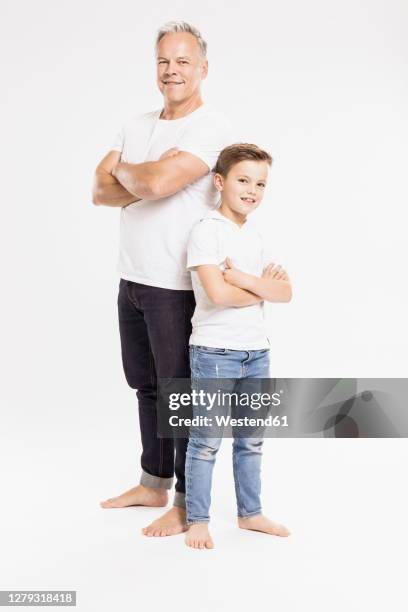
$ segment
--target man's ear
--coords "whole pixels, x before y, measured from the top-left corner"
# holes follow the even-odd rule
[[[202,64],[201,78],[204,79],[207,77],[208,71],[208,60],[204,60]]]
[[[217,173],[214,176],[214,185],[219,192],[220,192],[223,190],[224,182],[223,176]]]

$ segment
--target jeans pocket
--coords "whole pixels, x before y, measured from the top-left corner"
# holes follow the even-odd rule
[[[228,351],[227,350],[226,348],[222,348],[203,346],[196,346],[197,350],[199,353],[208,354],[218,355],[219,354],[224,354]]]

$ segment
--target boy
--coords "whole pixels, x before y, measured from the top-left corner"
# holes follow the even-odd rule
[[[269,377],[269,344],[264,325],[263,301],[288,302],[291,298],[291,286],[287,273],[279,266],[266,262],[261,237],[247,219],[247,215],[257,208],[262,200],[272,159],[268,153],[251,144],[235,144],[221,150],[215,169],[214,183],[221,196],[220,208],[210,212],[194,226],[189,239],[187,268],[191,271],[196,307],[192,322],[193,329],[190,341],[190,361],[193,385],[200,379],[222,378],[231,379]],[[196,428],[191,428],[186,460],[186,501],[188,530],[186,536],[186,545],[196,548],[213,548],[213,542],[208,529],[212,473],[221,437],[204,437]],[[263,439],[234,436],[233,451],[234,478],[237,501],[239,527],[287,537],[290,532],[282,525],[277,524],[262,515],[260,501],[260,468]]]

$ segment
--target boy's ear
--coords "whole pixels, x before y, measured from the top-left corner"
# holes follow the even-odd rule
[[[221,192],[223,189],[223,176],[217,173],[214,176],[214,184],[217,190]]]

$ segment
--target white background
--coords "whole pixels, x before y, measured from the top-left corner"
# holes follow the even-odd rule
[[[209,44],[209,76],[202,89],[205,100],[230,115],[244,139],[269,149],[275,160],[267,193],[258,215],[279,262],[287,268],[294,286],[294,300],[288,305],[268,305],[269,331],[273,341],[272,372],[278,376],[407,377],[406,274],[406,240],[408,101],[407,3],[390,0],[205,2],[160,0],[144,4],[123,0],[1,2],[2,170],[2,306],[1,545],[0,589],[77,589],[79,610],[131,610],[140,604],[182,610],[270,608],[281,611],[314,610],[406,609],[403,569],[407,542],[405,481],[408,452],[406,440],[269,440],[264,451],[264,510],[293,530],[288,540],[237,531],[234,524],[234,504],[228,440],[224,444],[216,469],[213,509],[216,550],[206,553],[185,549],[182,536],[157,540],[140,537],[139,530],[160,513],[149,509],[101,511],[97,501],[137,484],[139,444],[136,401],[122,374],[116,314],[118,210],[92,206],[90,196],[93,170],[125,118],[162,106],[155,83],[154,34],[160,25],[170,19],[185,19],[198,27]]]

